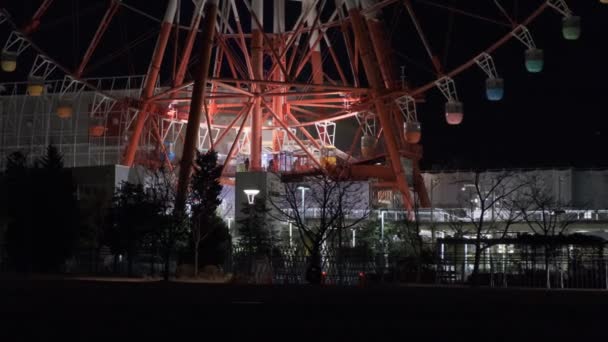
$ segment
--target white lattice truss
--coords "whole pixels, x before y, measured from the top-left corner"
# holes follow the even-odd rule
[[[334,146],[335,138],[336,127],[336,123],[331,121],[322,121],[324,122],[315,123],[316,130],[319,138],[323,146]]]
[[[202,123],[199,127],[199,138],[198,149],[200,150],[204,150],[206,145],[209,149],[211,145],[210,140],[208,144],[205,143],[208,141],[209,133],[208,129],[205,123]],[[220,128],[212,128],[211,130],[211,134],[213,141],[216,141],[218,136],[220,132]]]
[[[547,2],[548,6],[549,6],[566,17],[571,17],[573,14],[567,4],[564,0],[548,0]]]
[[[0,25],[4,23],[4,22],[8,20],[8,17],[4,10],[0,10]]]
[[[361,128],[364,135],[376,136],[377,128],[377,124],[376,117],[375,113],[367,111],[357,113],[355,117]]]
[[[290,135],[285,132],[284,133],[284,129],[280,129],[283,131],[282,140],[281,138],[279,142],[281,151],[287,151],[292,152],[299,148],[299,147],[296,141],[290,137]],[[289,128],[290,132],[295,136],[297,131],[295,128]]]
[[[512,31],[512,35],[516,38],[529,49],[536,48],[536,45],[530,32],[524,25],[519,25],[516,29]]]
[[[18,56],[31,45],[19,32],[13,31],[10,35],[6,42],[2,51],[4,53],[10,53],[14,54]]]
[[[414,98],[408,95],[405,95],[396,99],[395,98],[395,102],[399,108],[404,118],[404,122],[418,122],[417,115],[416,102]]]
[[[499,76],[492,57],[488,54],[484,52],[475,58],[476,65],[477,64],[484,72],[490,78],[499,78]]]
[[[100,93],[96,92],[94,96],[93,103],[91,109],[91,118],[98,118],[107,119],[108,115],[116,103],[115,99],[108,97]]]
[[[48,57],[38,54],[32,66],[32,68],[29,74],[30,78],[46,80],[52,73],[55,70],[56,66]]]
[[[248,130],[244,129],[241,133],[241,134],[238,138],[238,146],[237,144],[238,149],[238,153],[245,155],[249,155],[250,153],[250,135]]]
[[[61,84],[60,92],[60,99],[65,101],[66,100],[73,101],[77,96],[81,94],[85,87],[85,84],[75,79],[68,75],[66,75],[63,80]]]
[[[458,101],[458,97],[454,80],[450,77],[444,76],[436,81],[435,84],[436,86],[441,92],[448,101]]]

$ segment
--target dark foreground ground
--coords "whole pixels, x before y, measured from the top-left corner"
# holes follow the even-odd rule
[[[153,282],[98,282],[94,281],[5,279],[0,278],[0,341],[22,341],[28,338],[50,341],[66,336],[83,341],[105,337],[132,338],[168,337],[171,342],[188,335],[198,340],[297,340],[301,339],[343,341],[353,340],[452,341],[468,340],[491,341],[608,341],[608,291],[560,291],[431,287],[383,287],[361,288],[209,285],[201,284]]]

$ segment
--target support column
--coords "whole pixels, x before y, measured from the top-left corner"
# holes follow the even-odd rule
[[[148,116],[148,104],[145,103],[153,95],[161,65],[166,49],[177,7],[177,0],[170,0],[167,7],[156,47],[154,51],[151,63],[148,70],[142,94],[142,98],[143,106],[136,119],[133,130],[123,161],[123,165],[128,166],[132,166],[135,158],[136,153],[144,126]]]
[[[251,122],[250,142],[251,146],[250,151],[250,165],[249,167],[251,171],[261,171],[262,167],[262,158],[261,154],[262,146],[262,113],[261,98],[257,96],[254,100]],[[252,51],[251,56],[254,78],[257,80],[264,80],[263,59],[264,55],[263,42],[263,28],[259,26],[256,20],[253,17],[251,24],[253,28],[252,33],[251,47]],[[263,0],[253,0],[253,11],[255,16],[257,16],[259,23],[263,23]],[[261,85],[254,85],[254,92],[259,94],[263,89]]]
[[[367,22],[371,36],[372,43],[376,54],[382,76],[384,80],[384,84],[387,89],[392,89],[396,87],[394,65],[390,55],[391,48],[386,38],[382,22],[375,18],[368,18]]]
[[[187,35],[183,49],[181,58],[176,74],[174,82],[174,86],[178,86],[182,84],[184,80],[191,54],[195,39],[198,32],[198,28],[201,20],[200,12],[196,11],[194,14],[190,24],[190,28]]]
[[[398,188],[402,194],[404,204],[407,210],[411,212],[412,208],[412,202],[406,177],[401,162],[397,139],[396,139],[392,129],[393,125],[388,109],[384,102],[380,96],[385,89],[377,61],[369,35],[360,11],[356,7],[349,10],[351,22],[361,57],[368,82],[372,90],[370,95],[376,108],[376,112],[383,128],[383,135],[392,169],[395,174]]]
[[[203,102],[210,68],[211,56],[215,31],[216,20],[218,8],[218,0],[208,0],[205,5],[201,42],[200,63],[195,78],[190,109],[189,117],[187,125],[179,173],[178,185],[176,198],[175,209],[179,212],[184,210],[193,161],[197,148]]]

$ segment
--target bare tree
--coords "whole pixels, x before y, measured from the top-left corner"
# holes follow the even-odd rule
[[[473,271],[471,277],[472,285],[478,285],[478,279],[481,257],[484,251],[506,238],[512,225],[520,219],[522,214],[516,205],[520,190],[527,184],[511,172],[483,173],[477,171],[470,180],[461,183],[464,192],[469,194],[464,205],[465,217],[459,221],[451,221],[450,226],[460,238],[470,238],[475,248]],[[494,238],[488,239],[492,234]]]
[[[310,256],[306,273],[306,280],[313,284],[321,283],[322,263],[322,248],[325,242],[335,234],[340,235],[342,231],[355,227],[368,216],[367,193],[362,183],[344,180],[319,172],[318,175],[311,176],[296,182],[284,181],[282,193],[271,194],[269,201],[276,210],[269,214],[277,219],[294,224],[297,228],[302,244]],[[302,200],[301,186],[306,186],[309,190],[303,204]]]
[[[524,220],[532,232],[537,235],[542,237],[544,249],[545,276],[546,280],[546,288],[551,288],[550,273],[551,264],[555,259],[557,252],[556,237],[566,234],[570,225],[576,220],[576,214],[564,210],[570,205],[551,195],[549,189],[539,177],[531,176],[524,193],[518,204],[523,216]]]

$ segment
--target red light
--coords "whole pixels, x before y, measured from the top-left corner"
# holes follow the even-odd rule
[[[360,272],[359,275],[360,278],[364,278],[365,276],[366,275],[362,272]]]
[[[327,272],[323,271],[322,274],[322,276],[325,276],[323,277],[327,276]]]

